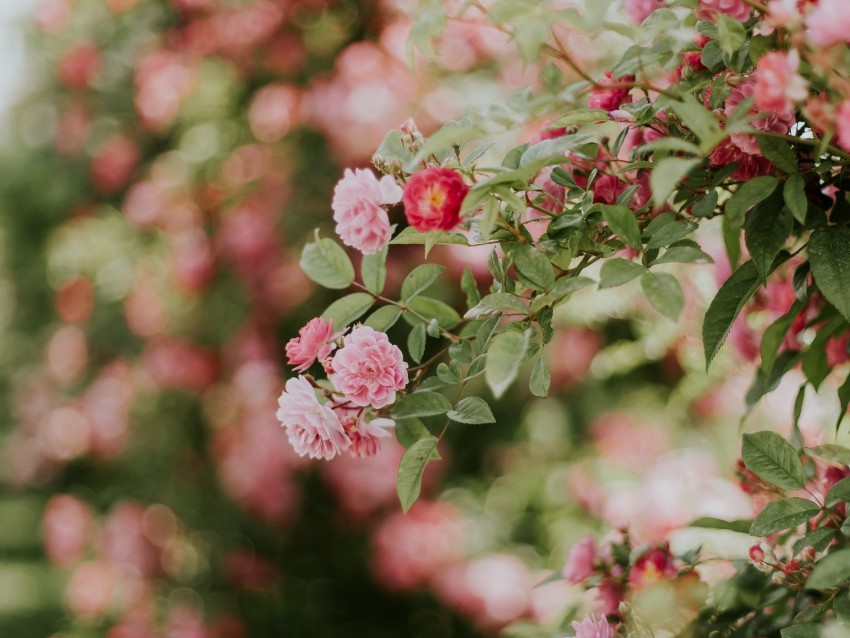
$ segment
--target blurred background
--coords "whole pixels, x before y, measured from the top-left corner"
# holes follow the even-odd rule
[[[550,634],[593,605],[586,593],[560,582],[536,586],[561,566],[571,543],[587,533],[629,527],[638,542],[704,543],[685,528],[697,516],[748,517],[753,506],[734,479],[741,414],[755,346],[744,322],[733,335],[734,357],[707,379],[697,339],[701,308],[728,269],[718,245],[716,266],[692,268],[686,318],[675,326],[657,319],[635,288],[576,295],[557,317],[560,328],[551,349],[552,398],[534,399],[522,385],[497,405],[498,425],[451,429],[439,463],[429,466],[423,498],[406,517],[398,510],[394,476],[402,448],[393,441],[376,457],[315,463],[294,456],[274,415],[285,377],[283,344],[332,299],[299,273],[299,249],[316,224],[330,233],[330,194],[344,167],[365,166],[385,133],[411,116],[426,133],[449,118],[539,82],[540,67],[523,65],[506,35],[486,26],[479,15],[446,24],[435,59],[408,58],[406,43],[416,2],[401,0],[4,0],[0,8],[0,392],[0,637],[194,638],[383,636],[444,637]],[[471,262],[484,283],[486,256],[442,248],[431,258],[449,265],[450,280]],[[749,419],[788,429],[794,389]],[[608,44],[570,35],[570,43],[591,68]],[[390,288],[422,254],[414,247],[392,254]],[[812,431],[834,407],[825,401],[802,421]],[[767,322],[774,311],[767,293],[748,321]],[[449,303],[462,303],[448,280],[441,293]],[[747,540],[725,539],[731,558]],[[540,123],[518,127],[527,140],[539,130]]]

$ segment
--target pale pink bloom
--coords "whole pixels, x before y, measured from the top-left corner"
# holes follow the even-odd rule
[[[698,18],[708,20],[714,18],[716,14],[722,13],[742,22],[748,21],[751,11],[750,7],[741,0],[699,0],[699,6],[695,13]]]
[[[374,254],[383,248],[390,239],[390,227],[388,215],[382,206],[396,204],[402,199],[403,191],[390,176],[383,176],[379,181],[369,169],[346,169],[343,178],[336,184],[332,205],[336,225],[335,229],[345,244],[359,250],[364,254]]]
[[[278,399],[279,408],[276,414],[277,418],[286,429],[291,445],[300,456],[329,460],[347,448],[350,443],[337,416],[331,408],[320,404],[310,383],[302,376],[286,381],[285,390]]]
[[[90,530],[93,524],[91,511],[89,507],[78,499],[66,494],[60,494],[50,499],[45,508],[42,526],[42,532],[45,548],[45,552],[50,560],[59,565],[67,567],[79,561],[83,556],[88,540]]]
[[[571,547],[565,564],[562,570],[562,575],[568,582],[579,584],[594,573],[594,561],[596,556],[597,550],[595,539],[591,534],[574,543]]]
[[[299,330],[299,336],[289,340],[285,347],[288,362],[297,372],[304,372],[317,360],[323,360],[329,356],[334,347],[332,340],[334,336],[332,321],[328,321],[319,316],[310,321]]]
[[[658,9],[664,7],[664,0],[625,0],[624,10],[630,21],[636,25],[640,25],[648,16]]]
[[[381,439],[393,438],[388,429],[395,427],[395,422],[390,419],[384,418],[379,418],[368,421],[361,417],[356,428],[348,432],[349,439],[352,441],[348,451],[354,456],[358,458],[369,457],[376,455],[381,447]]]
[[[775,28],[789,28],[795,26],[801,21],[802,17],[798,4],[798,0],[770,0],[767,5],[767,21],[769,25]]]
[[[800,56],[797,50],[793,50],[787,53],[776,51],[765,54],[759,61],[755,73],[756,83],[754,91],[755,105],[759,111],[785,113],[793,112],[794,104],[804,101],[808,95],[808,82],[799,73]]]
[[[761,131],[767,131],[786,135],[795,121],[793,112],[779,112],[773,111],[759,112],[751,108],[750,115],[755,116],[751,121],[753,127]],[[755,98],[756,88],[756,80],[750,76],[734,87],[724,105],[724,114],[728,117],[732,117],[741,102],[749,98]],[[744,152],[753,155],[762,155],[755,136],[743,133],[736,133],[731,135],[732,142]]]
[[[809,38],[814,45],[821,47],[827,47],[840,42],[850,42],[850,14],[846,0],[821,0],[805,19]]]
[[[839,145],[846,150],[850,151],[850,98],[841,103],[838,110],[836,119],[838,140]]]
[[[280,84],[271,84],[260,89],[254,97],[250,106],[248,116],[250,128],[254,136],[262,142],[273,143],[277,141],[300,121],[300,94],[296,88]]]
[[[576,621],[572,622],[572,627],[575,631],[575,638],[614,638],[614,628],[610,625],[604,616],[598,619],[593,614],[585,617],[582,621]]]
[[[96,561],[81,564],[73,573],[66,588],[65,597],[68,607],[74,615],[88,617],[100,616],[106,613],[112,603],[115,589],[118,582],[117,576],[110,566],[104,562]]]
[[[396,392],[403,389],[408,382],[407,365],[399,348],[391,343],[385,334],[363,325],[354,328],[344,339],[343,346],[334,356],[331,364],[333,372],[330,379],[336,389],[344,394],[347,399],[356,406],[380,408],[393,403],[396,397]]]

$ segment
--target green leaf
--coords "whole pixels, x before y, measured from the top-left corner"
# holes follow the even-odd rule
[[[547,257],[533,247],[526,244],[519,244],[515,248],[513,253],[514,263],[519,274],[537,290],[548,290],[553,286],[555,278],[551,263]]]
[[[338,330],[352,323],[358,319],[370,309],[374,303],[374,299],[371,294],[360,292],[350,294],[335,301],[321,314],[324,319],[333,321],[334,330]]]
[[[465,397],[456,404],[453,409],[448,412],[447,416],[453,421],[466,424],[482,424],[493,423],[496,421],[490,408],[486,401],[478,397]]]
[[[640,249],[641,245],[641,232],[635,214],[629,209],[623,206],[616,206],[604,205],[601,207],[603,217],[611,229],[624,244],[635,249]]]
[[[487,351],[485,374],[485,380],[496,398],[500,398],[515,379],[527,351],[530,338],[530,331],[520,332],[513,330],[509,330],[498,334],[494,337]]]
[[[386,266],[386,261],[388,250],[386,246],[383,249],[371,255],[364,255],[361,265],[361,274],[364,284],[369,291],[375,294],[380,294],[384,287],[387,273]]]
[[[792,490],[801,489],[805,486],[806,478],[804,469],[797,452],[784,438],[774,432],[766,431],[756,432],[755,434],[743,434],[742,457],[746,467],[757,475],[763,480],[784,490]]]
[[[821,559],[815,566],[806,584],[806,589],[826,590],[835,589],[846,584],[850,579],[850,549],[840,549],[829,554]]]
[[[804,305],[799,302],[795,302],[789,312],[784,315],[777,320],[766,329],[763,334],[760,346],[761,360],[761,366],[765,376],[769,376],[779,349],[782,344],[791,325],[801,310]]]
[[[460,315],[449,305],[441,301],[429,297],[419,296],[407,305],[413,311],[429,320],[436,320],[440,328],[446,330],[450,330],[456,326],[461,320]],[[406,312],[404,318],[414,326],[418,319]]]
[[[833,601],[833,608],[838,618],[845,623],[850,623],[850,590],[845,590],[837,595]]]
[[[668,246],[680,240],[694,232],[697,228],[697,224],[678,221],[674,221],[661,227],[657,232],[653,233],[647,243],[647,249],[653,249]]]
[[[430,461],[438,443],[438,439],[432,435],[420,439],[410,446],[403,455],[400,461],[397,478],[397,490],[402,509],[406,513],[419,497],[422,479],[426,465]]]
[[[801,224],[805,226],[808,206],[808,199],[805,192],[805,179],[798,173],[793,173],[785,183],[783,190],[783,198],[786,205],[795,219]]]
[[[419,323],[413,327],[408,336],[407,343],[408,350],[412,359],[417,363],[421,362],[424,353],[427,337],[425,324]]]
[[[468,241],[466,237],[460,234],[441,231],[437,231],[421,232],[412,227],[407,227],[389,242],[392,245],[425,245],[426,249],[426,256],[434,245],[446,244],[453,245],[468,245]]]
[[[827,494],[825,500],[825,504],[827,507],[831,507],[841,502],[850,502],[850,478],[844,478],[833,485]]]
[[[385,332],[395,324],[402,314],[402,310],[398,307],[389,305],[380,308],[373,312],[363,323],[377,331]]]
[[[677,321],[684,307],[684,294],[680,284],[674,276],[667,273],[659,273],[645,272],[641,277],[641,286],[645,295],[651,304],[659,313],[673,321]]]
[[[691,159],[672,157],[665,157],[659,161],[650,176],[653,204],[656,209],[660,208],[665,204],[668,197],[692,168],[699,164],[700,160],[695,158]]]
[[[850,466],[850,449],[840,445],[834,444],[826,444],[811,448],[805,448],[807,453],[814,456],[835,461],[846,466]]]
[[[820,507],[811,501],[805,499],[793,497],[777,501],[770,502],[759,514],[754,521],[750,529],[750,535],[762,537],[768,536],[787,529],[796,527],[808,521],[820,512]]]
[[[465,266],[461,279],[460,285],[461,289],[466,295],[466,303],[468,308],[472,308],[478,304],[481,298],[477,283],[473,275],[469,266]]]
[[[814,280],[820,290],[829,302],[838,309],[845,320],[850,321],[850,267],[850,226],[830,226],[817,229],[811,236],[808,246],[808,252]]]
[[[408,274],[402,284],[401,291],[401,301],[406,304],[430,287],[439,276],[445,269],[445,267],[437,264],[423,264],[418,266]]]
[[[683,246],[672,246],[662,255],[651,262],[652,265],[667,263],[713,263],[713,259],[707,254],[697,247],[681,245]]]
[[[541,356],[533,368],[530,376],[529,385],[530,392],[535,396],[540,397],[544,397],[548,396],[551,380],[548,364],[545,356]]]
[[[306,244],[301,254],[300,267],[310,279],[322,286],[331,289],[344,289],[350,286],[354,280],[355,274],[352,262],[341,246],[331,239],[327,238],[317,239],[317,241]]]
[[[423,438],[431,436],[431,433],[419,418],[406,418],[398,421],[395,428],[394,427],[397,440],[405,449],[409,448],[417,441]]]
[[[708,151],[720,140],[722,134],[715,114],[689,94],[685,94],[680,101],[675,101],[670,104],[672,109],[698,137],[702,143],[703,150]],[[681,178],[687,170],[680,174]],[[658,170],[660,170],[661,162]]]
[[[818,625],[811,623],[800,623],[781,629],[780,634],[780,638],[820,638],[821,634]]]
[[[494,314],[508,313],[527,314],[528,310],[524,302],[519,298],[514,295],[507,293],[492,293],[482,298],[477,305],[469,310],[464,316],[465,319],[475,319]]]
[[[709,306],[704,319],[702,333],[707,370],[725,340],[734,321],[743,307],[759,287],[759,278],[758,271],[752,261],[747,261],[736,270],[732,274],[721,287]]]
[[[737,20],[725,14],[718,12],[715,17],[718,34],[717,40],[721,50],[729,56],[733,56],[738,50],[744,42],[746,38],[746,30],[743,24]]]
[[[796,541],[793,547],[793,552],[795,556],[804,550],[807,547],[812,547],[817,551],[823,551],[831,542],[838,532],[835,528],[818,528],[808,533],[803,537]]]
[[[625,284],[647,272],[645,267],[632,261],[620,258],[612,258],[603,262],[600,272],[600,276],[599,289],[610,288]]]
[[[850,406],[850,374],[848,376],[838,390],[839,406],[839,415],[836,424],[836,431],[837,431]]]
[[[790,234],[793,221],[789,212],[784,208],[775,208],[771,205],[777,200],[770,198],[754,207],[747,215],[745,226],[745,242],[752,259],[758,270],[762,282],[766,281],[772,263]]]
[[[430,391],[418,391],[402,398],[392,410],[392,416],[397,419],[442,415],[449,411],[452,407],[451,403],[444,395]]]
[[[686,525],[689,527],[726,530],[742,533],[748,533],[751,525],[751,521],[744,519],[729,521],[712,517],[702,517]]]
[[[771,196],[778,187],[778,180],[772,176],[758,176],[740,185],[736,191],[729,199],[726,203],[724,209],[725,214],[736,220],[743,222],[744,214],[752,207]]]
[[[798,172],[798,163],[796,154],[792,149],[788,142],[764,135],[760,135],[756,132],[758,144],[763,155],[772,162],[775,167],[785,173],[790,175]]]

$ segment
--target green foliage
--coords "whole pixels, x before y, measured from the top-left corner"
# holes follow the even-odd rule
[[[805,471],[796,450],[780,436],[774,432],[765,431],[752,434],[743,434],[742,457],[747,468],[753,472],[765,481],[784,490],[794,490],[803,488],[806,481]]]

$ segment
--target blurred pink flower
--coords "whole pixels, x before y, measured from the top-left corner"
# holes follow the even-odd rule
[[[850,152],[850,99],[842,102],[836,115],[837,129],[837,137],[839,145],[846,150]]]
[[[129,182],[140,160],[141,154],[136,144],[130,139],[122,135],[113,135],[104,142],[95,152],[91,159],[90,170],[92,181],[97,189],[103,193],[111,193],[121,189]]]
[[[716,14],[720,13],[725,14],[739,21],[744,22],[748,20],[751,12],[750,7],[741,0],[699,0],[699,5],[696,11],[696,16],[701,19],[708,20],[715,18]]]
[[[658,9],[664,7],[664,0],[625,0],[624,11],[631,22],[636,25],[640,25],[648,16]]]
[[[789,28],[798,24],[802,19],[799,0],[771,0],[767,4],[767,22],[773,27]]]
[[[374,254],[383,248],[390,239],[390,227],[388,215],[382,206],[396,204],[401,200],[402,190],[391,177],[386,175],[377,180],[372,170],[360,169],[346,169],[343,177],[336,185],[332,202],[333,216],[336,223],[335,230],[345,244],[355,248],[365,254]]]
[[[92,617],[104,615],[109,609],[113,601],[113,593],[118,582],[117,575],[108,564],[99,561],[83,563],[73,573],[65,591],[65,598],[70,611],[77,616]]]
[[[623,83],[627,84],[634,81],[635,77],[631,75],[615,78],[611,71],[606,71],[603,78],[599,80],[600,87],[594,87],[590,92],[587,102],[588,108],[610,111],[618,110],[622,104],[631,102],[630,92],[630,88],[626,87],[618,88],[605,88],[605,85],[618,84]]]
[[[52,497],[45,507],[42,527],[45,549],[48,558],[58,565],[67,567],[78,562],[84,554],[93,522],[91,510],[86,504],[66,493]]]
[[[296,88],[279,84],[270,84],[260,89],[254,97],[249,108],[248,117],[251,130],[255,137],[262,142],[273,143],[277,141],[293,127],[300,122],[300,94]]]
[[[661,548],[654,548],[646,552],[638,558],[629,573],[629,583],[636,588],[643,588],[663,580],[673,578],[677,572],[669,548],[666,544]]]
[[[101,52],[93,42],[84,41],[77,44],[65,52],[59,62],[58,75],[60,82],[71,89],[83,89],[90,85],[99,72],[102,65],[102,59]]]
[[[335,388],[345,396],[352,404],[362,407],[371,406],[377,409],[392,404],[396,398],[396,392],[403,389],[408,381],[407,365],[399,348],[390,342],[386,334],[363,325],[355,327],[344,339],[343,346],[334,356],[331,363],[333,372],[329,377]]]
[[[766,54],[759,59],[755,73],[756,83],[754,91],[755,105],[759,111],[784,113],[793,112],[795,103],[803,102],[808,95],[808,82],[799,73],[800,56],[797,50],[786,52],[774,51]]]
[[[460,222],[460,210],[464,199],[469,189],[458,172],[451,168],[432,167],[412,174],[404,187],[404,211],[409,224],[418,230],[424,232],[435,230],[451,230]]]
[[[562,570],[562,574],[565,579],[572,583],[579,584],[594,573],[594,563],[596,556],[597,549],[595,540],[592,535],[589,535],[574,543],[570,549],[566,562]]]
[[[70,0],[42,0],[36,8],[34,16],[34,21],[39,28],[46,33],[51,34],[56,34],[62,31],[67,24],[70,18],[71,12]]]
[[[288,380],[284,391],[278,399],[279,408],[277,412],[277,418],[286,429],[291,445],[299,455],[329,460],[347,448],[350,443],[337,416],[331,408],[319,403],[313,388],[307,380],[300,376]]]
[[[305,372],[317,359],[321,361],[328,357],[334,348],[332,341],[334,337],[333,323],[320,317],[313,318],[299,330],[299,335],[289,340],[285,347],[288,364],[298,372]]]
[[[813,10],[806,17],[806,24],[808,36],[812,43],[819,47],[828,47],[840,42],[850,42],[850,13],[845,0],[820,0]]]
[[[758,130],[782,134],[787,134],[795,120],[793,110],[791,112],[759,111],[751,107],[748,113],[752,116],[751,125]],[[727,117],[733,117],[740,103],[750,98],[756,99],[756,80],[752,77],[748,77],[734,87],[725,102],[724,107],[724,112]],[[733,144],[748,154],[761,156],[761,153],[755,135],[740,133],[732,133],[731,138]]]
[[[614,638],[614,628],[608,623],[607,619],[603,616],[598,619],[593,615],[589,615],[580,621],[573,621],[571,626],[575,631],[575,638]]]

